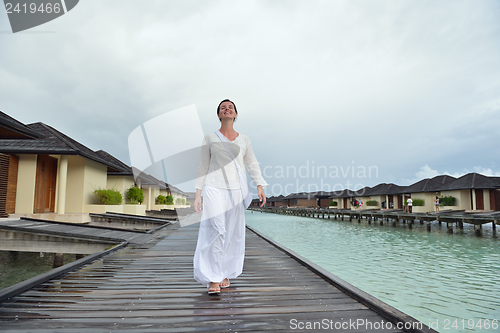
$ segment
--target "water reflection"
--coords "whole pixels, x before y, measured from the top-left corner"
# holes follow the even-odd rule
[[[55,253],[31,252],[5,251],[0,251],[0,289],[2,289],[41,274],[49,271],[53,269]],[[63,264],[67,264],[76,260],[78,255],[72,254],[64,254],[62,258]]]
[[[395,227],[353,222],[318,219],[262,213],[247,213],[246,218],[247,224],[294,251],[328,270],[348,282],[427,324],[430,320],[481,319],[500,319],[500,286],[497,282],[500,275],[500,243],[490,225],[483,226],[483,236],[479,237],[475,236],[473,226],[464,225],[464,229],[449,235],[445,224],[432,223],[432,232],[427,232],[424,225],[416,223],[411,230],[401,223]],[[448,332],[471,332],[471,330],[451,328]],[[474,332],[483,332],[478,327]]]

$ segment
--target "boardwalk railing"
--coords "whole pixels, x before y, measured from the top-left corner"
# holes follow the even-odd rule
[[[416,221],[426,225],[426,230],[431,231],[431,222],[436,221],[447,224],[448,232],[453,233],[453,224],[459,228],[463,229],[464,223],[473,224],[476,235],[482,235],[482,226],[491,222],[493,231],[496,232],[496,225],[500,225],[500,211],[482,212],[469,212],[462,210],[445,211],[436,213],[407,213],[400,210],[375,210],[377,209],[358,210],[323,208],[319,209],[315,208],[285,207],[264,207],[262,208],[250,207],[249,210],[271,213],[306,217],[342,220],[347,219],[352,222],[354,220],[360,222],[364,219],[369,223],[378,223],[383,226],[385,222],[390,223],[394,226],[399,222],[406,223],[411,230]]]

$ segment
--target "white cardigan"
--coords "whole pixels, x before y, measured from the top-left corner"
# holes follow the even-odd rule
[[[196,189],[203,189],[203,185],[210,185],[214,187],[226,189],[239,189],[240,186],[236,168],[231,158],[224,145],[214,131],[206,135],[203,141],[197,169],[196,184]],[[253,151],[251,143],[249,139],[246,135],[240,133],[234,141],[226,141],[238,164],[243,170],[247,170],[255,184],[265,187],[268,185],[262,177],[260,167]]]

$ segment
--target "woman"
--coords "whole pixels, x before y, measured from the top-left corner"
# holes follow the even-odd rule
[[[435,204],[436,212],[439,212],[439,198],[437,195],[435,198]]]
[[[219,131],[234,156],[233,160],[217,133],[209,133],[204,138],[197,170],[195,208],[198,213],[202,212],[197,245],[194,258],[194,276],[197,281],[208,286],[208,293],[219,295],[221,288],[227,288],[230,284],[229,279],[235,278],[242,273],[245,248],[245,226],[243,198],[235,162],[245,171],[245,166],[257,187],[261,207],[265,205],[267,199],[262,188],[268,185],[263,178],[248,137],[234,130],[233,125],[237,117],[237,110],[235,104],[227,99],[221,102],[217,108],[217,114],[221,123]],[[201,193],[203,189],[204,194],[202,211]]]

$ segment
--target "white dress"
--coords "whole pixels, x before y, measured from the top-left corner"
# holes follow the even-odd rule
[[[205,137],[201,151],[197,172],[196,189],[203,189],[203,206],[197,245],[193,261],[194,267],[194,279],[203,284],[209,286],[210,282],[221,282],[224,278],[233,279],[241,274],[243,267],[245,248],[245,210],[242,200],[242,195],[235,165],[225,147],[218,137],[216,133],[209,133]],[[233,141],[226,140],[237,163],[242,169],[246,168],[255,184],[264,186],[268,185],[262,177],[259,165],[256,159],[249,139],[242,133]]]

